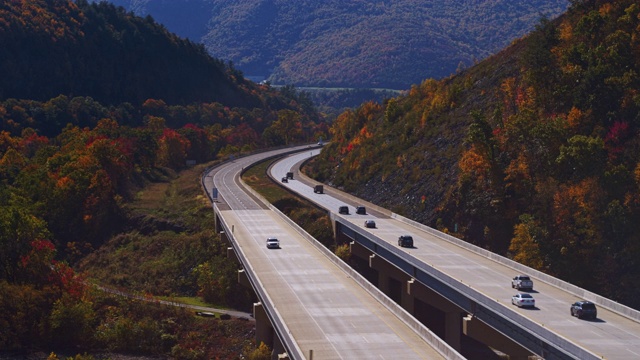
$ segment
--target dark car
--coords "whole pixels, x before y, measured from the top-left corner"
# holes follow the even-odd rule
[[[349,214],[349,210],[348,206],[340,206],[339,209],[339,214]]]
[[[365,220],[364,225],[367,228],[376,228],[376,224],[374,220]]]
[[[366,208],[363,206],[357,206],[356,209],[356,213],[359,214],[364,215],[368,214],[366,212]]]
[[[595,304],[591,302],[587,301],[579,301],[572,304],[570,308],[570,312],[572,316],[576,316],[580,319],[586,318],[597,319],[597,309]]]
[[[412,236],[408,235],[403,235],[399,237],[398,241],[398,245],[402,247],[413,247],[413,240]]]
[[[286,177],[282,177],[281,182],[286,183],[288,183],[288,178]]]

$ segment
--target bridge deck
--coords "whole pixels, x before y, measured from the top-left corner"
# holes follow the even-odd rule
[[[234,226],[234,235],[247,258],[251,260],[251,270],[256,274],[276,309],[305,355],[313,350],[313,359],[438,359],[443,357],[412,330],[390,312],[288,225],[278,216],[267,210],[242,210],[238,211],[219,211],[227,223]],[[281,249],[266,249],[265,241],[268,236],[277,236],[281,244]]]

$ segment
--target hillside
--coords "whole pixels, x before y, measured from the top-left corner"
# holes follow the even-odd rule
[[[19,7],[13,2],[6,2],[0,5],[0,45],[4,50],[0,55],[0,72],[3,78],[0,88],[0,99],[13,98],[39,100],[46,100],[60,95],[91,96],[97,101],[108,104],[127,102],[139,104],[150,98],[160,99],[173,104],[183,104],[195,101],[209,102],[216,101],[234,105],[258,102],[241,89],[242,77],[231,78],[227,73],[231,71],[223,62],[210,57],[202,46],[180,38],[172,34],[149,18],[145,19],[126,15],[108,2],[89,7],[86,1],[79,1],[77,6],[67,6],[65,1],[32,1]],[[30,26],[28,31],[22,31],[23,27]]]
[[[264,1],[250,0],[231,1],[217,0],[110,0],[140,15],[150,15],[173,31],[190,37],[193,41],[202,42],[213,56],[230,61],[247,76],[266,78],[274,84],[292,84],[299,86],[407,89],[427,78],[443,78],[490,55],[531,30],[540,17],[554,18],[569,6],[566,0],[541,1],[481,0],[434,1],[430,0],[356,1],[297,1],[275,0]]]
[[[640,8],[636,1],[598,1],[575,1],[568,13],[553,22],[542,21],[534,32],[496,55],[457,75],[440,81],[428,80],[412,87],[407,95],[391,99],[383,104],[367,103],[354,110],[341,114],[331,129],[332,141],[309,169],[317,178],[473,243],[636,308],[640,308],[639,291],[634,282],[640,275],[640,242],[638,225],[640,218],[640,97],[640,54],[638,50],[640,35]]]
[[[210,205],[202,195],[198,177],[208,165],[261,148],[307,142],[327,135],[327,128],[307,97],[289,86],[277,89],[245,80],[237,70],[208,55],[203,47],[177,37],[149,18],[140,18],[108,3],[90,4],[86,1],[34,0],[0,2],[0,155],[0,346],[1,358],[9,350],[17,358],[30,358],[33,351],[51,359],[64,358],[90,359],[99,351],[178,359],[251,357],[254,350],[251,323],[196,317],[192,311],[109,294],[89,285],[93,282],[136,295],[181,297],[226,308],[251,306],[253,294],[228,281],[237,270],[235,261],[226,257],[226,248],[212,229]]]

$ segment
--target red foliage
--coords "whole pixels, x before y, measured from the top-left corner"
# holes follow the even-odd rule
[[[608,151],[610,161],[611,160],[615,160],[617,157],[624,149],[623,143],[625,139],[629,134],[629,124],[626,122],[622,122],[616,121],[609,130],[604,140],[605,142],[605,146]]]
[[[76,299],[80,299],[84,295],[86,287],[84,280],[81,276],[76,275],[75,271],[65,263],[57,262],[53,262],[53,271],[50,273],[49,280],[51,284],[57,286],[62,291]]]
[[[48,144],[50,140],[46,137],[37,135],[35,132],[23,138],[18,144],[19,150],[20,148],[25,156],[30,156],[36,153],[37,150],[43,146]]]
[[[258,143],[259,137],[255,130],[245,123],[242,123],[233,129],[229,135],[225,139],[228,144],[236,146],[241,146],[247,144],[254,144]]]

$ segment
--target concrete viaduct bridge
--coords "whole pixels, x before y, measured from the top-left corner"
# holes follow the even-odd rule
[[[512,359],[544,358],[549,359],[627,359],[640,358],[640,312],[627,307],[474,246],[334,189],[326,187],[323,194],[315,194],[312,187],[318,183],[296,172],[302,162],[318,153],[320,149],[303,147],[300,152],[283,158],[272,165],[270,173],[276,180],[292,170],[295,179],[282,185],[315,203],[329,213],[337,240],[350,243],[351,254],[357,259],[362,277],[345,268],[346,264],[334,259],[334,267],[341,268],[360,286],[370,290],[374,287],[385,295],[375,295],[389,311],[405,321],[442,358],[460,358],[462,333],[508,355]],[[334,353],[318,352],[297,343],[294,335],[291,340],[283,339],[280,348],[292,358],[360,358],[387,357],[376,349],[366,354],[344,351],[332,343]],[[517,274],[527,274],[533,278],[536,307],[530,310],[511,306],[510,297],[517,292],[510,287],[510,279]],[[257,321],[263,309],[274,330],[265,329],[266,339],[271,330],[282,339],[287,332],[288,322],[273,309],[266,309],[260,291],[265,291],[271,287],[262,283],[262,290],[256,289],[262,304],[256,307]],[[580,320],[569,315],[569,305],[580,299],[586,299],[598,304],[598,319],[592,321]],[[317,315],[324,320],[330,309],[341,302],[332,299],[333,290],[321,291],[321,306],[326,312],[307,312],[313,322]],[[235,231],[220,203],[213,205],[225,233]],[[414,248],[402,248],[397,245],[398,235],[409,234],[414,237]],[[365,205],[367,215],[355,214],[355,205]],[[337,214],[338,206],[350,207],[350,215]],[[364,220],[376,220],[376,229],[363,226]],[[294,297],[300,291],[295,285],[288,285]],[[411,353],[406,357],[396,353],[390,358],[412,358]],[[315,242],[314,247],[323,254],[327,251]],[[351,337],[352,345],[359,342],[359,335]],[[291,222],[279,216],[279,220],[295,227]],[[400,348],[409,349],[412,345],[402,344]],[[309,275],[315,272],[308,268],[304,274]],[[243,261],[244,273],[250,273]],[[348,315],[359,317],[357,312]],[[345,312],[337,309],[334,314]],[[430,358],[434,355],[421,355]]]

